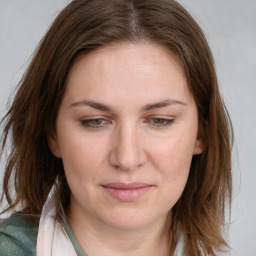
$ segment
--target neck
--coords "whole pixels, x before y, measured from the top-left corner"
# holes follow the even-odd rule
[[[103,223],[98,223],[91,219],[84,216],[80,216],[80,214],[67,211],[67,218],[70,226],[80,246],[88,256],[101,256],[105,255],[120,256],[120,255],[125,256],[127,255],[132,256],[139,256],[143,255],[152,256],[154,255],[169,256],[173,254],[172,247],[172,239],[169,228],[171,224],[167,222],[167,216],[164,216],[162,219],[148,225],[148,226],[134,230],[125,230],[111,227]]]

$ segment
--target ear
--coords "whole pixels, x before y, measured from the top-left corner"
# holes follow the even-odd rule
[[[61,158],[61,154],[60,150],[59,143],[57,136],[57,135],[48,134],[47,136],[48,142],[49,147],[53,155],[58,158]]]
[[[203,125],[201,125],[199,124],[197,135],[196,141],[195,141],[193,154],[196,155],[198,155],[202,153],[204,149],[205,146],[204,141],[204,130]]]
[[[194,149],[193,153],[194,155],[198,155],[202,153],[204,149],[204,144],[202,136],[198,136],[196,140],[194,145]]]

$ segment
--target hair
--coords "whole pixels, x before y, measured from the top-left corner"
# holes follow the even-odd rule
[[[39,216],[51,188],[56,183],[58,188],[58,199],[57,212],[62,204],[65,208],[69,202],[70,191],[65,176],[61,159],[54,157],[49,148],[47,135],[56,132],[56,119],[59,107],[66,89],[66,81],[70,70],[78,58],[98,48],[117,42],[128,42],[136,44],[147,42],[164,46],[177,55],[182,63],[187,79],[189,89],[197,105],[199,120],[199,131],[204,141],[204,150],[202,154],[193,156],[190,172],[186,186],[182,195],[172,210],[170,231],[179,229],[184,233],[186,245],[193,256],[208,255],[215,256],[217,252],[228,246],[222,234],[225,222],[225,208],[227,201],[230,207],[232,191],[231,160],[231,152],[233,137],[233,131],[229,116],[219,92],[213,57],[204,34],[196,22],[182,6],[173,0],[145,0],[141,1],[131,0],[74,0],[61,11],[41,41],[35,52],[28,68],[20,82],[14,99],[7,113],[2,120],[3,132],[1,148],[3,153],[10,139],[10,150],[6,165],[3,184],[2,204],[5,197],[8,203],[4,211],[14,211],[20,204],[22,212]],[[14,183],[14,195],[12,188]]]

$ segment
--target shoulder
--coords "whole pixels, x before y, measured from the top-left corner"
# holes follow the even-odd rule
[[[36,255],[36,245],[38,229],[39,224],[39,220],[32,217],[21,214],[16,214],[6,219],[0,223],[0,255],[11,256],[17,255],[22,256],[32,256]]]

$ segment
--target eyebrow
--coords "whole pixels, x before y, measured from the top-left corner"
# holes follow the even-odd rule
[[[151,104],[148,104],[143,107],[142,107],[141,111],[144,112],[150,111],[151,110],[165,107],[175,105],[185,105],[183,106],[188,105],[180,101],[172,99],[168,99],[160,102],[159,102]]]
[[[82,106],[86,105],[84,106],[89,106],[96,109],[103,111],[112,112],[111,108],[103,104],[92,101],[83,100],[83,101],[76,102],[70,105],[72,106],[69,107],[75,107]]]
[[[168,99],[166,100],[146,105],[141,108],[141,112],[145,112],[156,109],[174,105],[183,105],[183,106],[187,105],[187,104],[178,100],[172,99]],[[80,101],[73,103],[72,103],[70,107],[87,106],[103,111],[110,112],[114,112],[112,108],[108,106],[101,103],[96,102],[92,101],[82,100],[84,101]]]

